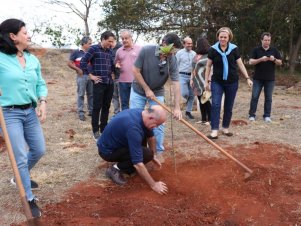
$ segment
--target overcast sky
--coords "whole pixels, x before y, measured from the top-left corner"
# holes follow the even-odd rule
[[[15,18],[23,20],[26,24],[27,30],[31,30],[36,26],[33,24],[41,24],[44,22],[48,22],[50,21],[56,24],[64,25],[68,24],[70,27],[84,29],[84,23],[77,15],[70,13],[69,14],[63,11],[63,9],[57,6],[52,6],[43,2],[43,0],[0,0],[1,5],[0,10],[0,22],[6,19],[11,18]],[[99,19],[99,13],[100,15],[99,8],[90,12],[90,20],[89,24],[91,32],[95,34],[97,30],[96,24]],[[50,43],[46,44],[41,42],[42,38],[36,35],[35,35],[32,40],[34,42],[49,48]],[[142,45],[149,43],[139,38],[138,43]],[[99,42],[95,37],[92,41]],[[73,0],[72,2],[76,2],[78,0]]]
[[[68,24],[70,27],[84,29],[84,24],[82,20],[76,15],[71,13],[67,13],[61,8],[57,6],[52,6],[43,2],[43,0],[0,0],[1,5],[0,10],[0,20],[1,22],[9,18],[15,18],[23,20],[26,24],[27,30],[31,30],[36,26],[33,24],[40,25],[44,22],[48,22],[50,21],[56,24],[63,25]],[[46,45],[48,48],[49,43],[45,44],[41,42],[42,38],[35,35],[32,41],[42,45]],[[90,22],[91,33],[96,32],[97,28]],[[93,15],[92,12],[90,18],[93,19]],[[93,23],[96,24],[96,22]],[[94,41],[97,42],[97,40]]]

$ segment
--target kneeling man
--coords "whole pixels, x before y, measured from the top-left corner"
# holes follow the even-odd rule
[[[136,171],[147,183],[154,191],[160,194],[166,194],[168,191],[166,184],[160,181],[155,181],[151,176],[145,166],[146,163],[152,161],[160,167],[161,167],[161,163],[156,158],[154,154],[156,150],[156,140],[154,136],[153,129],[165,122],[167,117],[165,110],[161,107],[156,105],[146,109],[127,109],[117,114],[107,125],[97,143],[99,154],[105,161],[112,162],[118,162],[106,170],[106,176],[117,184],[122,185],[126,183],[122,173],[130,174]]]

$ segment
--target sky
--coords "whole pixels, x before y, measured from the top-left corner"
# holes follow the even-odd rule
[[[67,13],[61,8],[57,6],[52,6],[43,2],[43,0],[0,0],[1,5],[0,10],[0,23],[6,19],[11,18],[15,18],[23,20],[26,24],[26,27],[29,32],[33,30],[35,26],[40,25],[44,22],[53,22],[56,24],[65,26],[67,25],[74,28],[79,28],[83,29],[84,25],[81,19],[76,15],[71,13]],[[97,30],[96,23],[96,17],[98,13],[99,15],[99,10],[95,10],[90,12],[90,20],[89,24],[92,36],[96,34]],[[44,47],[50,47],[51,45],[50,41],[46,42],[46,43],[41,40],[45,40],[45,36],[35,34],[32,39],[32,41]],[[141,39],[140,38],[137,42],[142,45],[148,43]],[[97,39],[93,39],[94,43],[98,43]],[[74,44],[70,47],[76,47]],[[76,3],[76,0],[72,1]]]
[[[60,25],[65,25],[67,24],[73,27],[82,28],[84,27],[79,17],[74,14],[70,14],[63,12],[63,10],[57,6],[52,6],[43,2],[43,0],[0,0],[1,4],[0,13],[0,20],[1,22],[9,18],[15,18],[23,20],[26,24],[26,27],[29,33],[37,26],[42,26],[43,23],[53,22]],[[32,37],[32,41],[38,44],[46,47],[50,47],[51,45],[50,41],[46,42],[46,43],[41,41],[45,39],[45,35],[40,35],[36,34]]]

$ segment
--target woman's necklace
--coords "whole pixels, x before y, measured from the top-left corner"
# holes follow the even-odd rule
[[[24,52],[22,51],[18,51],[17,54],[17,56],[21,58],[22,57],[24,56]]]

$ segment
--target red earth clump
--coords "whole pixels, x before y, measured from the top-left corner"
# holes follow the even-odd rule
[[[232,120],[231,123],[231,125],[236,126],[243,126],[248,125],[248,122],[245,120]]]
[[[168,185],[169,193],[164,196],[154,193],[138,175],[128,179],[128,183],[124,186],[115,185],[109,180],[105,183],[92,176],[89,180],[78,184],[71,189],[62,197],[61,202],[47,205],[43,208],[44,215],[40,220],[40,225],[172,225],[298,225],[301,221],[301,156],[289,147],[275,144],[267,144],[257,142],[247,146],[243,145],[227,148],[230,153],[254,171],[249,180],[244,181],[244,170],[233,161],[223,156],[217,158],[207,157],[201,154],[196,158],[185,161],[178,161],[185,158],[181,156],[176,156],[176,166],[173,158],[167,158],[161,170],[153,170],[151,173],[155,180],[161,180]],[[98,173],[104,173],[104,168],[101,168]]]

